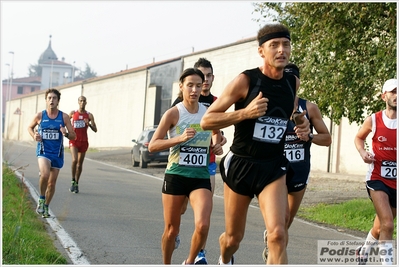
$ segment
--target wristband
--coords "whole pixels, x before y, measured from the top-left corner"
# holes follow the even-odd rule
[[[67,138],[68,138],[69,134],[67,131],[64,136]]]
[[[314,137],[313,133],[309,133],[308,136],[309,140],[306,142],[312,142],[312,141]]]

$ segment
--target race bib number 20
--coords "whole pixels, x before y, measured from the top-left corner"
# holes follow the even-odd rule
[[[381,171],[381,176],[388,179],[396,179],[397,177],[397,166],[395,161],[382,160]]]

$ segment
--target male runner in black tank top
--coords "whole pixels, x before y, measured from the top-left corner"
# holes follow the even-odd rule
[[[304,141],[299,139],[294,130],[295,124],[292,119],[288,122],[285,140],[285,156],[290,162],[290,166],[286,178],[288,194],[289,220],[288,227],[290,227],[303,199],[308,181],[311,165],[311,161],[310,148],[312,143],[322,146],[329,146],[331,143],[331,136],[324,122],[320,111],[317,105],[297,96],[296,99],[297,104],[295,106],[300,111],[307,110],[306,118],[309,120],[311,133],[309,133],[309,141]],[[300,74],[299,69],[294,63],[289,63],[284,69],[284,71],[295,76],[300,80]],[[262,254],[263,260],[267,263],[268,254],[267,237],[267,230],[265,230],[263,235],[266,246]],[[313,135],[313,129],[315,129],[318,134]]]
[[[237,76],[224,90],[216,102],[210,106],[201,121],[201,127],[206,130],[219,129],[233,125],[235,129],[233,143],[228,154],[223,158],[220,164],[220,171],[224,181],[225,215],[226,230],[221,235],[219,239],[221,254],[218,264],[232,264],[234,260],[233,256],[244,236],[247,213],[250,202],[255,195],[258,200],[268,233],[269,251],[268,264],[281,264],[288,263],[286,248],[288,237],[287,225],[288,221],[288,212],[286,178],[287,166],[288,162],[283,153],[287,123],[292,114],[298,81],[295,77],[284,72],[284,68],[288,63],[291,51],[290,34],[288,28],[281,24],[269,24],[258,30],[258,38],[259,43],[258,52],[263,59],[263,64],[258,68],[245,71]],[[309,122],[302,117],[307,113],[303,112],[300,116],[301,124],[295,127],[295,131],[298,137],[306,141],[310,132],[309,127]],[[235,110],[231,112],[225,112],[235,103]]]

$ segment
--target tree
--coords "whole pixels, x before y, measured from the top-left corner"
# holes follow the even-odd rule
[[[28,67],[29,74],[28,72],[29,77],[37,76],[41,77],[42,72],[42,68],[39,64],[39,61],[38,63],[34,65],[30,64],[29,69]]]
[[[86,79],[94,77],[98,76],[97,75],[97,73],[93,70],[92,70],[90,66],[86,63],[85,69],[84,71],[80,71],[79,76],[78,74],[77,78],[82,79]]]
[[[288,26],[291,32],[292,49],[291,60],[301,68],[301,96],[317,103],[323,115],[330,117],[336,124],[340,123],[342,117],[347,117],[350,123],[355,122],[359,124],[363,121],[365,116],[384,108],[384,103],[380,99],[382,85],[388,79],[396,77],[397,47],[396,41],[397,9],[395,2],[387,3],[354,3],[350,2],[344,3],[335,2],[329,3],[295,2],[277,3],[263,2],[254,4],[255,9],[264,19],[278,21]]]

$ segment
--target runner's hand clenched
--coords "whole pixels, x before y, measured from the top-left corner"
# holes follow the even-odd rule
[[[260,117],[265,115],[267,110],[268,102],[269,100],[263,96],[262,92],[259,92],[259,93],[248,105],[245,109],[245,115],[247,118],[248,119],[252,119]]]

